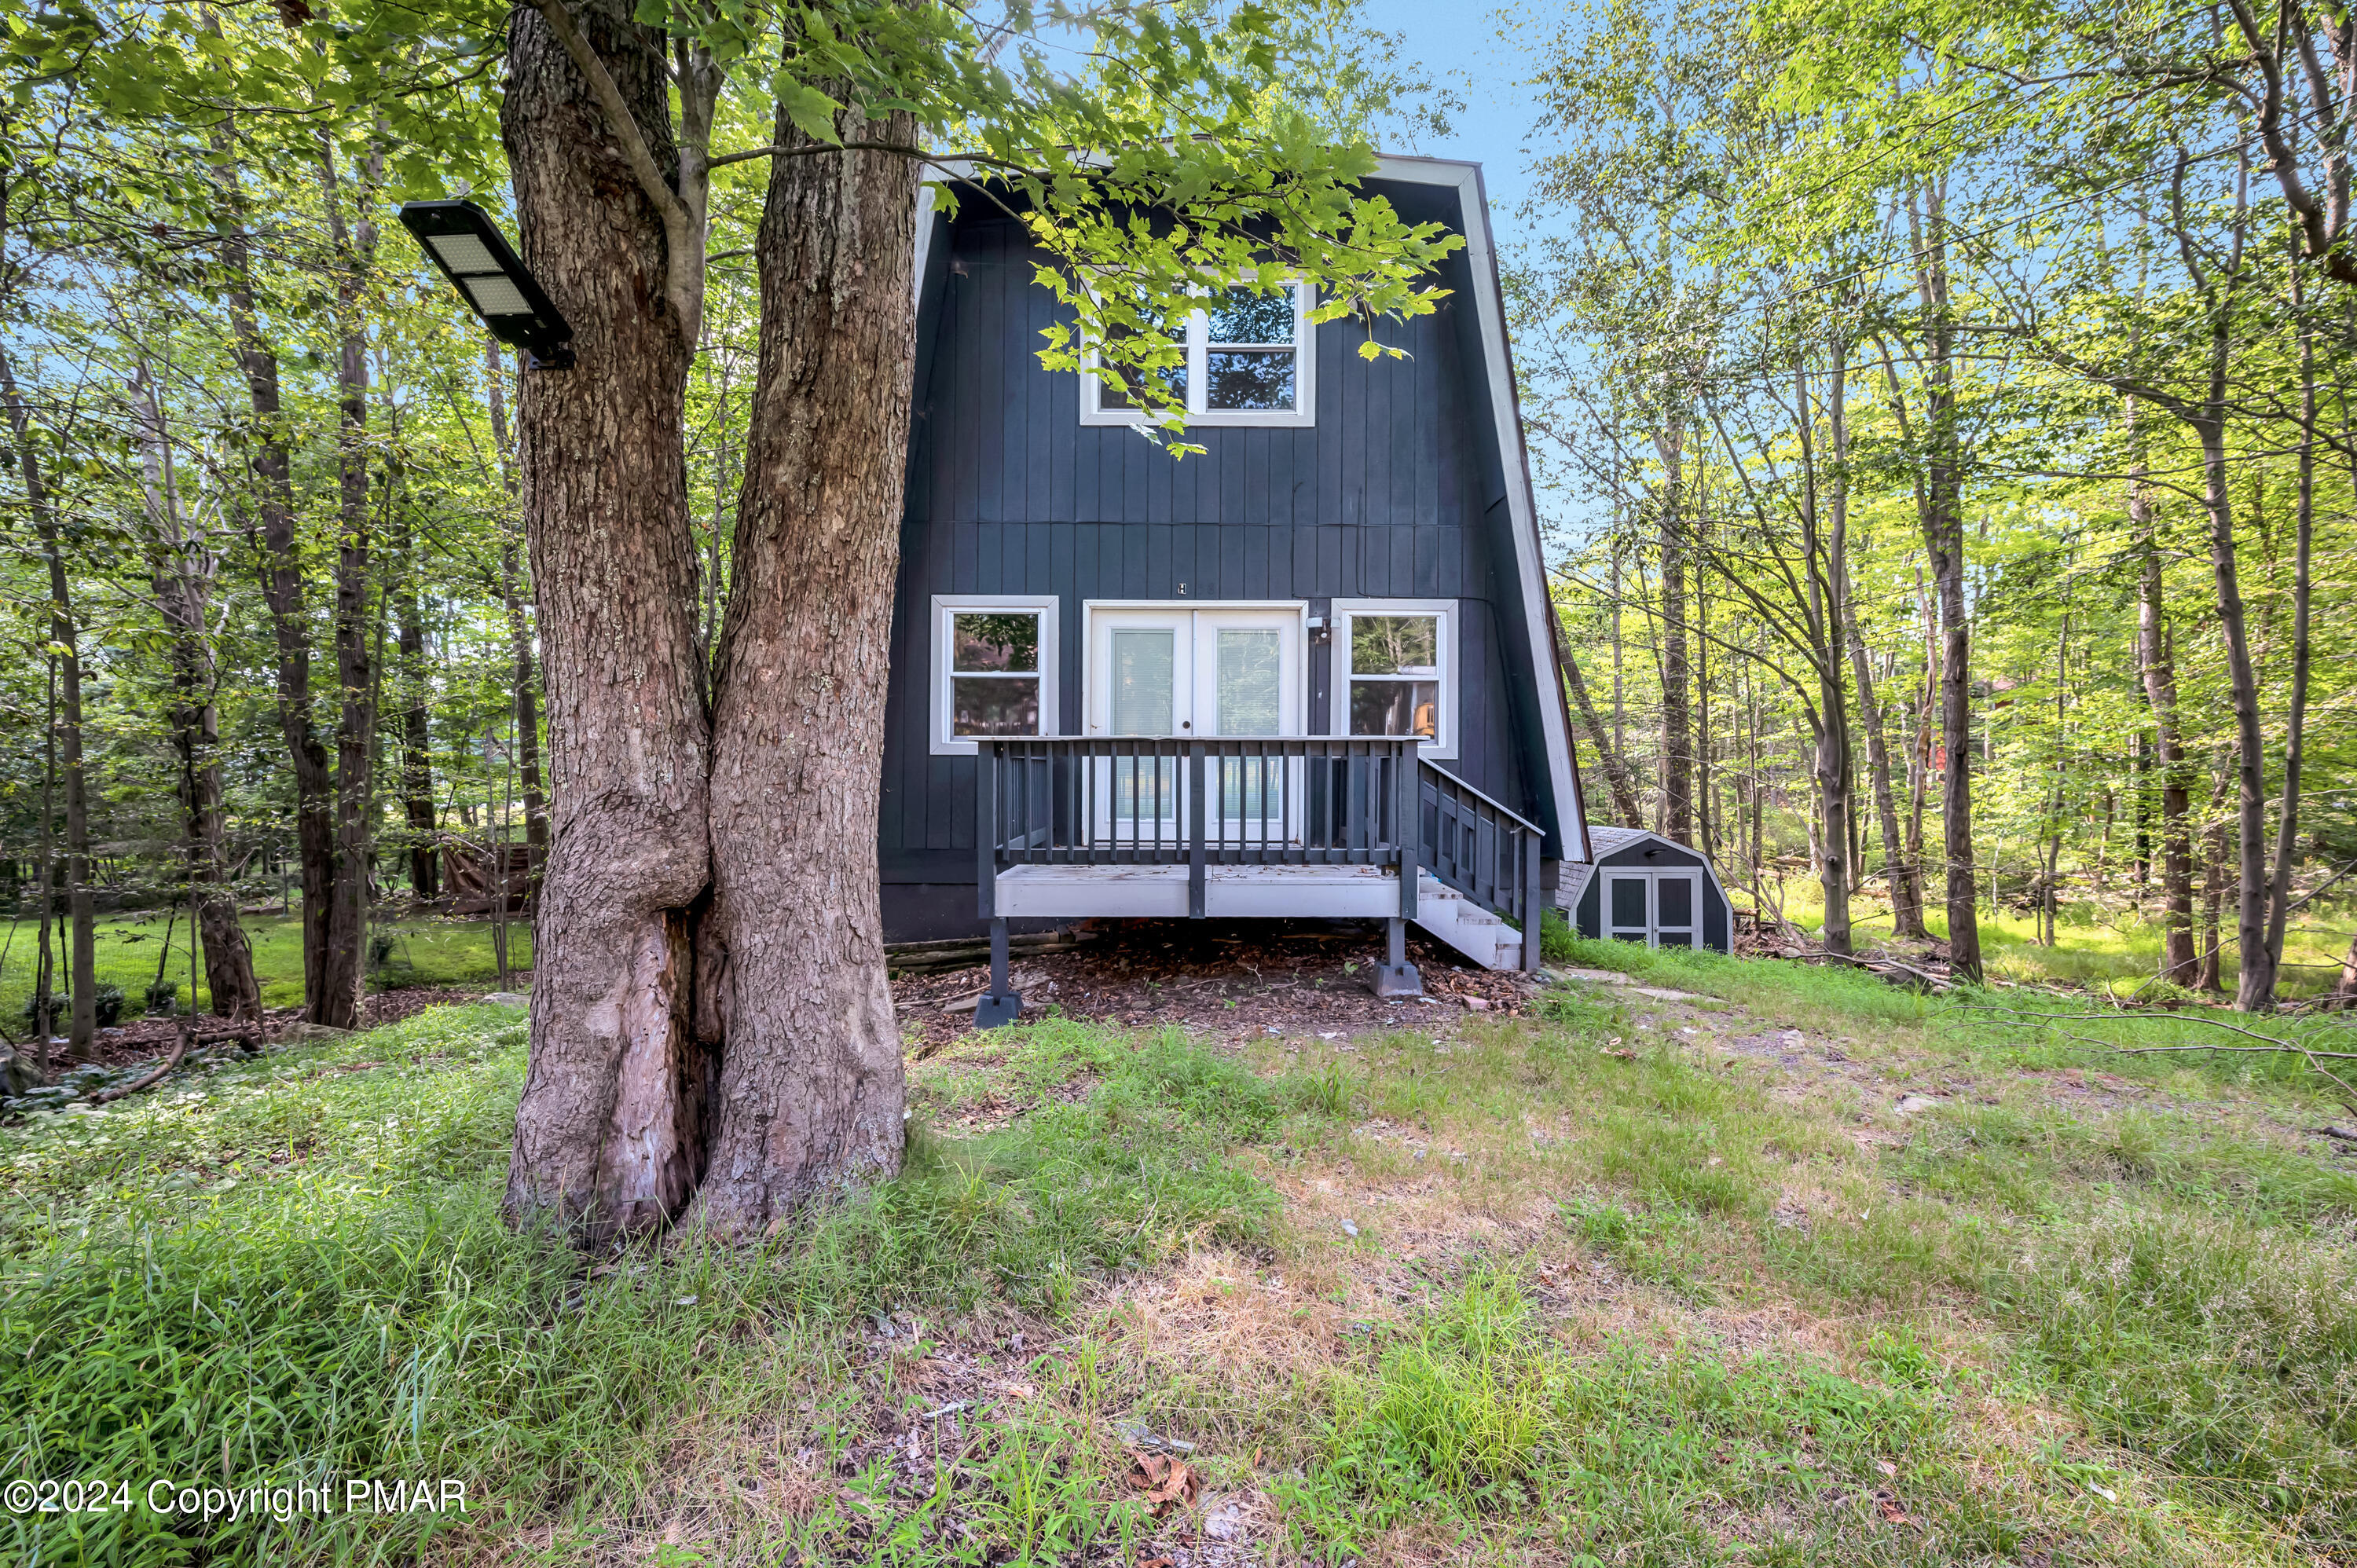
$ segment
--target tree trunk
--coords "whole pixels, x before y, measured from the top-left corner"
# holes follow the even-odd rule
[[[2317,406],[2313,338],[2304,319],[2298,323],[2302,409],[2295,524],[2293,670],[2287,725],[2287,738],[2274,863],[2266,897],[2266,956],[2270,968],[2280,972],[2291,902],[2291,883],[2301,799],[2305,726],[2311,660],[2311,556],[2313,537],[2315,431]],[[2298,263],[2291,268],[2294,308],[2303,306]]]
[[[2162,980],[2183,986],[2194,983],[2196,963],[2192,926],[2192,858],[2189,821],[2190,793],[2179,717],[2173,648],[2166,616],[2164,575],[2154,508],[2142,480],[2143,464],[2138,456],[2129,483],[2127,508],[2140,565],[2138,597],[2138,657],[2147,704],[2152,714],[2161,780],[2160,801],[2162,857],[2163,943],[2159,973]],[[2126,412],[2133,442],[2141,442],[2135,435],[2137,411],[2131,398]]]
[[[276,707],[296,786],[297,857],[304,894],[303,944],[307,1019],[346,1027],[358,1020],[340,1015],[333,999],[340,993],[330,956],[329,915],[335,897],[334,775],[329,756],[313,724],[307,603],[298,546],[279,363],[262,337],[242,224],[230,226],[221,250],[224,272],[223,297],[253,416],[248,460],[256,480],[251,531],[254,536],[258,576],[273,629]],[[237,207],[235,169],[226,160],[226,133],[215,131],[216,175],[232,211]]]
[[[2214,771],[2205,838],[2206,850],[2202,903],[2203,940],[2193,983],[2194,989],[2207,993],[2222,993],[2221,921],[2226,882],[2226,826],[2222,812],[2229,771],[2224,766]]]
[[[1685,627],[1686,564],[1682,465],[1684,429],[1681,423],[1655,440],[1665,475],[1659,495],[1658,539],[1663,574],[1661,630],[1663,832],[1677,843],[1693,842],[1693,735],[1688,703],[1689,673]]]
[[[1642,819],[1635,786],[1626,765],[1599,720],[1575,659],[1566,648],[1563,650],[1562,667],[1577,709],[1595,745],[1607,781],[1618,820],[1625,826],[1641,826]]]
[[[348,223],[331,151],[323,148],[319,173],[337,264],[339,432],[337,458],[339,504],[333,633],[339,695],[334,806],[334,882],[327,934],[327,968],[317,1022],[342,1029],[360,1026],[364,981],[371,843],[370,800],[375,736],[376,682],[370,613],[371,548],[367,413],[367,339],[361,301],[376,237],[363,195],[357,217]]]
[[[548,815],[539,761],[539,679],[534,667],[532,627],[520,588],[517,553],[513,537],[503,529],[500,562],[501,598],[511,646],[515,750],[524,806],[530,898],[536,908],[549,843]],[[512,491],[503,392],[504,374],[496,338],[486,344],[490,414],[503,481]],[[705,646],[699,630],[699,650]]]
[[[1962,509],[1962,459],[1954,385],[1954,336],[1945,264],[1943,180],[1935,178],[1922,186],[1926,248],[1918,283],[1930,321],[1923,533],[1942,609],[1941,714],[1945,766],[1942,802],[1950,962],[1956,978],[1976,984],[1984,967],[1978,933],[1970,791],[1972,730],[1969,627],[1964,583],[1964,555]]]
[[[707,723],[696,642],[683,434],[689,345],[669,304],[663,217],[636,181],[588,88],[539,13],[520,7],[511,23],[508,82],[501,114],[526,261],[573,325],[576,367],[526,374],[519,398],[519,497],[530,551],[549,712],[552,840],[536,922],[531,1058],[520,1106],[506,1198],[511,1215],[551,1214],[592,1240],[662,1224],[685,1204],[705,1167],[705,1098],[720,1019],[707,1046],[693,1030],[689,914],[709,882]],[[674,166],[662,39],[640,32],[619,0],[576,5],[576,22],[607,66],[660,166]],[[766,848],[798,855],[820,847],[783,840]]]
[[[2246,1011],[2269,1011],[2275,1004],[2276,969],[2266,945],[2266,892],[2269,882],[2265,830],[2266,800],[2262,726],[2256,680],[2249,650],[2238,576],[2228,482],[2222,418],[2205,417],[2196,425],[2203,451],[2205,504],[2208,513],[2220,625],[2224,637],[2236,738],[2233,770],[2237,789],[2236,857],[2238,870],[2237,924],[2240,966],[2235,1007]],[[2212,407],[2222,405],[2226,371],[2227,325],[2222,320],[2213,328]]]
[[[1849,900],[1855,872],[1851,765],[1846,694],[1842,688],[1844,623],[1846,617],[1847,493],[1843,470],[1846,444],[1844,357],[1836,344],[1825,402],[1835,448],[1834,480],[1828,499],[1828,527],[1820,538],[1816,499],[1818,486],[1806,364],[1795,363],[1794,379],[1803,478],[1802,510],[1809,598],[1808,619],[1813,647],[1809,650],[1818,681],[1814,772],[1820,816],[1816,836],[1819,875],[1825,902],[1821,938],[1826,951],[1846,955],[1855,950]]]
[[[59,523],[38,452],[30,412],[20,395],[7,354],[0,349],[0,399],[4,397],[27,499],[48,573],[50,639],[58,660],[62,701],[61,754],[66,820],[66,871],[70,922],[70,1005],[68,1050],[70,1058],[88,1058],[95,1043],[94,907],[91,885],[89,814],[83,752],[83,719],[78,639]]]
[[[58,661],[54,649],[47,656],[45,711],[39,841],[40,865],[40,897],[38,910],[38,938],[33,996],[37,1069],[44,1083],[51,1073],[50,1045],[56,1032],[55,958],[50,939],[56,907],[57,859],[55,850],[55,811]]]
[[[755,1236],[806,1200],[848,1182],[899,1171],[904,1141],[902,1048],[885,977],[875,851],[892,599],[902,500],[914,338],[911,274],[917,166],[888,154],[776,159],[758,244],[763,296],[760,363],[716,682],[712,834],[715,894],[697,957],[718,970],[699,991],[720,1008],[727,1040],[711,1165],[699,1210],[723,1234]],[[845,140],[913,144],[915,124],[907,114],[871,124],[846,111],[838,124]],[[780,145],[808,145],[781,111],[774,138]]]
[[[183,815],[184,850],[197,941],[200,949],[211,1012],[231,1020],[257,1021],[263,1013],[258,983],[230,879],[222,818],[223,788],[216,691],[219,675],[210,638],[211,589],[220,564],[211,543],[184,517],[178,504],[176,465],[165,430],[161,401],[144,369],[134,383],[145,489],[155,543],[153,577],[160,616],[171,635],[172,698],[168,717],[179,769],[178,787]]]
[[[435,805],[431,757],[431,733],[425,675],[425,639],[414,562],[408,559],[409,531],[404,523],[394,543],[402,575],[393,600],[401,688],[401,793],[409,835],[410,883],[414,898],[428,902],[439,897],[438,817]]]

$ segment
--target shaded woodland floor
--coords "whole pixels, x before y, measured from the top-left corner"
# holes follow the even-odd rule
[[[905,1002],[914,1111],[908,1173],[749,1252],[707,1247],[693,1232],[587,1261],[497,1219],[525,1028],[513,1009],[441,1007],[372,1033],[221,1066],[124,1104],[0,1125],[0,1378],[11,1476],[465,1477],[469,1511],[178,1526],[217,1561],[419,1560],[462,1563],[2351,1563],[2357,1544],[2357,1129],[2297,1063],[2259,1056],[2116,1054],[2099,1014],[2021,992],[1928,999],[1853,973],[1587,944],[1512,1013],[1434,1004],[1358,1017],[1346,944],[1301,943],[1300,979],[1333,979],[1331,1009],[1242,1025],[1050,1015],[1009,1031],[934,1036],[944,975]],[[135,1511],[0,1521],[6,1561],[161,1561],[170,1524]],[[1087,992],[1125,958],[1166,995],[1193,961],[1148,932],[1046,977]],[[1203,1012],[1241,1016],[1286,978],[1270,960],[1195,989]],[[2200,1022],[2145,1024],[2136,1044],[2205,1044]]]

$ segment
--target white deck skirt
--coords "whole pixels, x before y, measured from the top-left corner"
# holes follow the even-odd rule
[[[1182,865],[1032,865],[1010,867],[996,877],[996,913],[1010,918],[1186,918],[1189,913],[1189,867]],[[1361,865],[1207,866],[1205,896],[1207,918],[1383,918],[1399,913],[1398,881],[1380,867]]]

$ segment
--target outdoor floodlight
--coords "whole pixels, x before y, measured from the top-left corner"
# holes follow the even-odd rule
[[[400,209],[400,220],[499,339],[523,350],[534,368],[564,368],[573,365],[570,327],[498,230],[490,213],[463,199],[406,202]]]

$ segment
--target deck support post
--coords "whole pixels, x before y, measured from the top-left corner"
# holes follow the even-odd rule
[[[1405,961],[1405,918],[1393,916],[1386,920],[1387,961],[1377,968],[1372,988],[1376,996],[1386,1000],[1422,996],[1424,993],[1418,972]]]
[[[1003,917],[994,917],[990,922],[990,986],[977,1004],[974,1016],[974,1028],[986,1029],[1015,1022],[1019,1016],[1022,1005],[1021,994],[1010,988],[1007,920]]]

